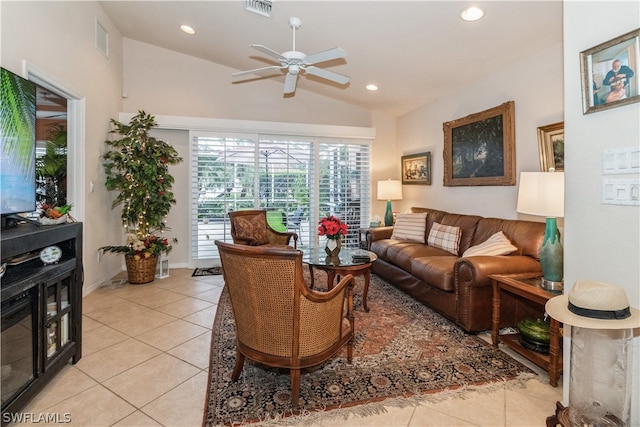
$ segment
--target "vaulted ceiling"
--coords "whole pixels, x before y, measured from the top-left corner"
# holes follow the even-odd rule
[[[491,73],[508,63],[513,62],[562,42],[562,4],[561,0],[543,1],[488,1],[474,2],[485,10],[484,18],[476,22],[464,22],[459,15],[468,2],[458,1],[298,1],[274,0],[270,18],[245,10],[245,1],[101,1],[101,5],[124,36],[133,39],[231,67],[233,72],[277,64],[272,58],[248,46],[259,43],[277,52],[292,50],[292,31],[287,21],[293,16],[301,19],[302,25],[296,34],[296,49],[308,55],[336,47],[346,50],[347,58],[323,63],[317,66],[352,77],[347,86],[333,84],[309,75],[298,77],[298,89],[303,89],[365,108],[397,116],[419,107],[462,87],[468,82]],[[284,84],[284,74],[277,70],[265,74],[233,78],[229,72],[228,84],[258,85],[267,84],[266,80],[274,80]],[[180,24],[186,24],[196,29],[196,34],[188,35],[179,30]],[[366,91],[365,85],[369,83],[375,83],[380,89],[375,92]]]

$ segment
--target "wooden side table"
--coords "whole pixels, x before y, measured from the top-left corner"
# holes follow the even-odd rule
[[[521,355],[547,371],[549,376],[549,382],[552,387],[557,387],[559,377],[562,373],[562,351],[560,347],[560,323],[551,317],[550,324],[550,346],[548,356],[524,347],[519,341],[519,334],[499,335],[501,296],[502,292],[509,292],[541,306],[543,311],[547,301],[558,294],[543,289],[540,284],[541,273],[522,273],[520,274],[494,275],[489,276],[493,281],[492,344],[497,347],[500,341],[501,342]]]

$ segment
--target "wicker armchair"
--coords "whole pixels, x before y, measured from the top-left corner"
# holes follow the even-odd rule
[[[300,381],[301,369],[320,364],[331,358],[346,344],[348,363],[352,362],[354,328],[353,307],[353,277],[347,274],[330,292],[318,292],[309,289],[303,277],[302,253],[296,250],[238,245],[216,241],[221,259],[224,278],[230,296],[236,327],[237,341],[236,362],[232,376],[235,382],[242,372],[245,357],[263,365],[290,369],[292,406],[298,406],[300,397]]]
[[[231,235],[234,243],[243,245],[256,246],[268,245],[277,246],[284,246],[289,245],[292,238],[294,242],[293,247],[296,249],[298,237],[296,233],[290,232],[280,232],[275,230],[268,224],[266,210],[241,210],[239,211],[233,211],[228,213],[231,224]]]

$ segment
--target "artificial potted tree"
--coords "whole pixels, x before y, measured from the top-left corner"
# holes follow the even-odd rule
[[[140,110],[127,124],[111,119],[112,129],[109,134],[119,135],[119,139],[112,139],[105,141],[110,150],[102,156],[106,179],[105,185],[108,190],[119,192],[111,207],[122,206],[121,217],[127,236],[125,245],[105,246],[101,248],[104,252],[121,253],[125,255],[129,282],[136,284],[154,281],[158,256],[171,251],[172,247],[167,238],[162,235],[166,228],[165,219],[172,205],[176,203],[172,189],[174,178],[169,172],[169,165],[179,164],[183,160],[171,145],[149,135],[150,130],[156,125],[154,117]]]

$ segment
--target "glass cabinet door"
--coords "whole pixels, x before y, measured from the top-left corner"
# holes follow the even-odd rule
[[[61,320],[61,345],[63,346],[70,341],[70,316],[70,278],[66,278],[62,283],[61,288],[61,313],[62,315]]]
[[[45,360],[48,360],[55,356],[64,346],[72,340],[71,331],[71,295],[70,293],[72,277],[68,275],[64,277],[56,279],[45,286],[47,310],[47,320],[45,330]]]

